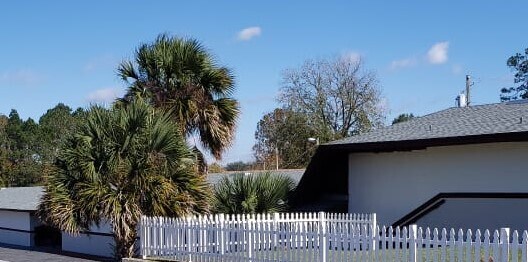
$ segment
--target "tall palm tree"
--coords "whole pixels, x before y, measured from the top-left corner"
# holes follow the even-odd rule
[[[69,139],[58,157],[53,174],[47,178],[45,193],[40,204],[38,213],[43,221],[67,232],[74,233],[88,229],[93,224],[110,223],[113,230],[117,257],[130,257],[134,255],[134,243],[136,239],[136,228],[141,215],[158,216],[181,216],[189,214],[207,212],[209,208],[210,190],[203,176],[198,176],[192,171],[194,158],[182,135],[169,114],[153,108],[144,102],[133,100],[127,106],[109,109],[93,106],[87,114],[85,122],[81,123],[75,134]]]
[[[294,187],[294,183],[292,179],[286,175],[267,173],[247,175],[241,174],[236,174],[231,177],[225,177],[215,186],[214,199],[214,210],[219,213],[234,214],[262,213],[279,212],[287,211],[288,205],[288,198]]]
[[[136,50],[134,62],[130,61],[123,61],[118,69],[118,74],[129,86],[127,92],[120,102],[126,102],[136,97],[143,97],[156,107],[171,109],[173,118],[181,125],[182,133],[186,135],[198,134],[204,148],[209,151],[217,158],[221,158],[221,154],[232,142],[237,119],[239,115],[239,103],[231,97],[234,90],[234,77],[228,68],[219,66],[211,55],[197,40],[171,37],[162,33],[152,44],[143,44]]]

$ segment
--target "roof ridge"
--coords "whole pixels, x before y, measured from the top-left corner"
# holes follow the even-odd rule
[[[435,138],[460,137],[476,135],[486,135],[503,133],[522,132],[528,132],[528,121],[519,120],[523,118],[528,118],[528,103],[502,103],[485,104],[466,107],[451,107],[411,119],[403,122],[374,129],[368,132],[333,141],[325,144],[327,145],[365,143],[377,143],[391,141],[400,141],[417,140]]]

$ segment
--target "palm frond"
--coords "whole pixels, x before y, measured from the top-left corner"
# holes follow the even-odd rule
[[[246,213],[259,213],[282,212],[287,210],[288,206],[288,199],[291,192],[294,188],[294,183],[292,179],[286,175],[267,173],[255,174],[251,175],[237,174],[230,177],[225,177],[215,186],[214,201],[214,208],[216,212],[229,214]]]
[[[218,66],[213,57],[202,45],[199,41],[191,38],[182,38],[172,37],[167,34],[160,34],[153,43],[143,44],[137,48],[134,63],[127,61],[122,63],[118,69],[118,74],[129,86],[127,92],[123,98],[118,99],[118,105],[125,104],[137,97],[143,97],[148,102],[157,107],[170,110],[174,120],[178,122],[185,135],[190,135],[198,131],[202,143],[216,158],[220,158],[223,151],[231,145],[236,124],[236,120],[240,114],[238,103],[231,96],[234,91],[234,76],[228,68]]]

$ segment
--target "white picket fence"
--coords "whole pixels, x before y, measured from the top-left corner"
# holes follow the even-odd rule
[[[319,212],[321,213],[283,213],[248,215],[218,215],[182,218],[142,217],[140,233],[141,245],[141,254],[144,258],[149,257],[163,257],[189,261],[324,261],[327,249],[337,247],[342,241],[339,237],[350,235],[351,230],[357,227],[372,228],[376,223],[376,214],[336,214]]]
[[[521,235],[516,231],[510,234],[509,229],[505,228],[491,232],[478,230],[474,233],[470,230],[432,230],[419,228],[413,225],[408,228],[377,227],[375,214],[366,215],[311,213],[309,214],[283,214],[248,216],[225,216],[219,215],[180,219],[154,217],[154,218],[143,217],[141,221],[141,255],[145,258],[163,257],[183,261],[303,261],[445,261],[501,261],[528,262],[528,234],[525,230]]]

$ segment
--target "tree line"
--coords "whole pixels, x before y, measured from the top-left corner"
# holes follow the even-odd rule
[[[60,103],[48,110],[36,121],[31,118],[25,120],[21,119],[16,109],[12,109],[8,116],[0,114],[0,185],[4,187],[42,185],[46,174],[50,173],[54,160],[58,155],[59,151],[65,140],[74,130],[77,125],[83,118],[85,111],[81,108],[76,109],[75,111],[65,104]]]

